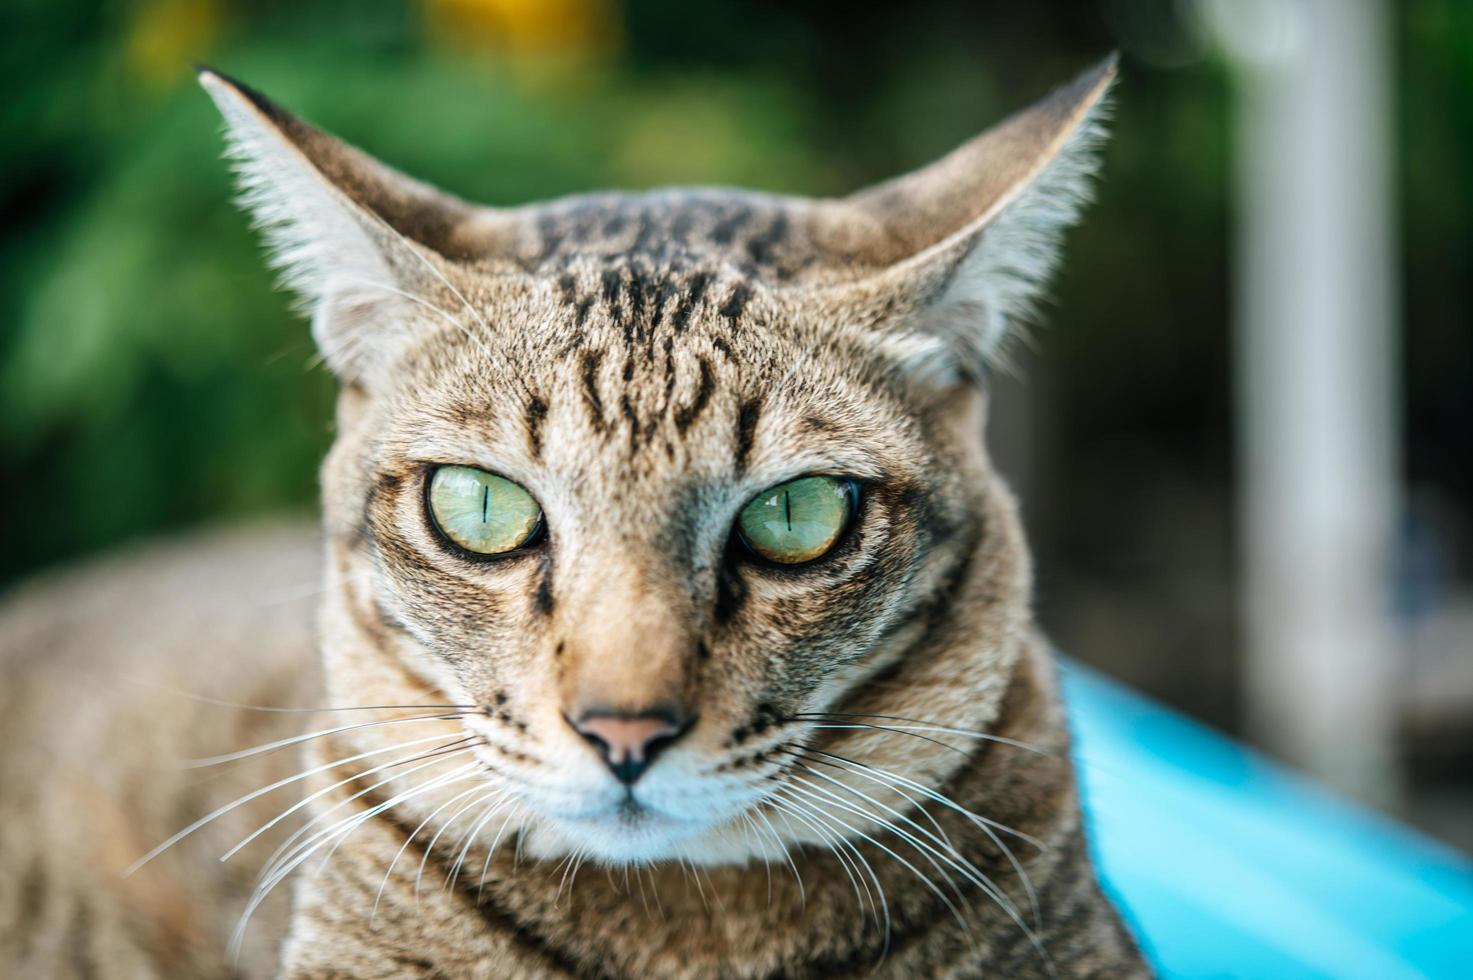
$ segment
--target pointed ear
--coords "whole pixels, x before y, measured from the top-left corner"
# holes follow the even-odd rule
[[[953,379],[958,371],[976,377],[995,361],[1019,319],[1026,319],[1055,267],[1064,230],[1076,222],[1088,195],[1104,133],[1105,95],[1117,71],[1112,58],[925,168],[819,207],[813,235],[831,256],[861,273],[825,297],[826,304],[846,304],[865,321],[883,323],[883,345],[914,370]]]
[[[332,370],[345,380],[365,381],[413,334],[413,324],[443,318],[430,297],[442,293],[448,284],[442,266],[484,249],[485,212],[401,174],[294,117],[252,89],[208,68],[201,68],[198,79],[224,117],[228,147],[241,191],[241,202],[264,235],[271,264],[311,318],[313,339]]]

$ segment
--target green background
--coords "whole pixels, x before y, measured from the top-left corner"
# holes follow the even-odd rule
[[[156,0],[128,3],[10,0],[0,14],[0,209],[0,500],[5,528],[0,583],[130,539],[314,504],[317,462],[329,441],[333,385],[261,263],[247,220],[234,209],[213,108],[193,82],[189,62],[205,60],[400,168],[469,198],[499,205],[600,187],[682,182],[743,184],[792,192],[840,193],[929,160],[1118,48],[1123,56],[1115,123],[1098,202],[1076,234],[1047,319],[1021,363],[1029,385],[999,381],[999,456],[1020,485],[1038,563],[1040,616],[1059,644],[1212,723],[1237,731],[1240,719],[1230,347],[1233,164],[1231,74],[1181,1],[1130,0],[1083,3],[951,2],[781,4],[730,0],[437,0],[405,4]],[[1411,0],[1391,8],[1401,297],[1408,538],[1407,609],[1469,590],[1469,528],[1473,521],[1473,274],[1473,3]],[[1473,787],[1473,726],[1419,728],[1406,733],[1408,771],[1428,785]]]

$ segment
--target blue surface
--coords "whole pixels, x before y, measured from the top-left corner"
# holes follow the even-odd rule
[[[1395,980],[1418,977],[1473,978],[1473,862],[1405,828],[1341,801],[1248,750],[1077,665],[1064,666],[1064,690],[1073,713],[1081,782],[1100,873],[1164,977],[1317,978]]]

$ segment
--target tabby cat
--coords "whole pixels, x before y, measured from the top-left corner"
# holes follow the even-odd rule
[[[0,614],[4,647],[0,952],[13,975],[344,978],[1145,976],[1149,970],[1091,869],[1052,663],[1030,617],[1030,566],[1014,503],[983,450],[987,372],[1044,282],[1087,191],[1114,64],[1106,63],[924,169],[842,199],[802,199],[715,188],[589,194],[506,210],[471,205],[399,174],[210,69],[199,78],[223,114],[245,197],[286,284],[304,300],[317,346],[340,382],[335,443],[323,467],[324,537],[294,527],[254,528],[149,549],[22,589]],[[325,553],[325,589],[307,586]]]

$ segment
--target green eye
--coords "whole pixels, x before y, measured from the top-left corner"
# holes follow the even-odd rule
[[[855,510],[857,488],[852,480],[814,475],[797,479],[770,488],[760,494],[743,508],[738,519],[739,532],[744,543],[756,554],[771,561],[784,564],[801,564],[821,557],[832,549],[848,526]]]
[[[525,489],[506,479],[479,469],[461,466],[441,466],[434,471],[429,484],[428,506],[434,525],[452,542],[467,551],[482,555],[504,554],[530,543],[540,530],[542,513],[538,504]]]

